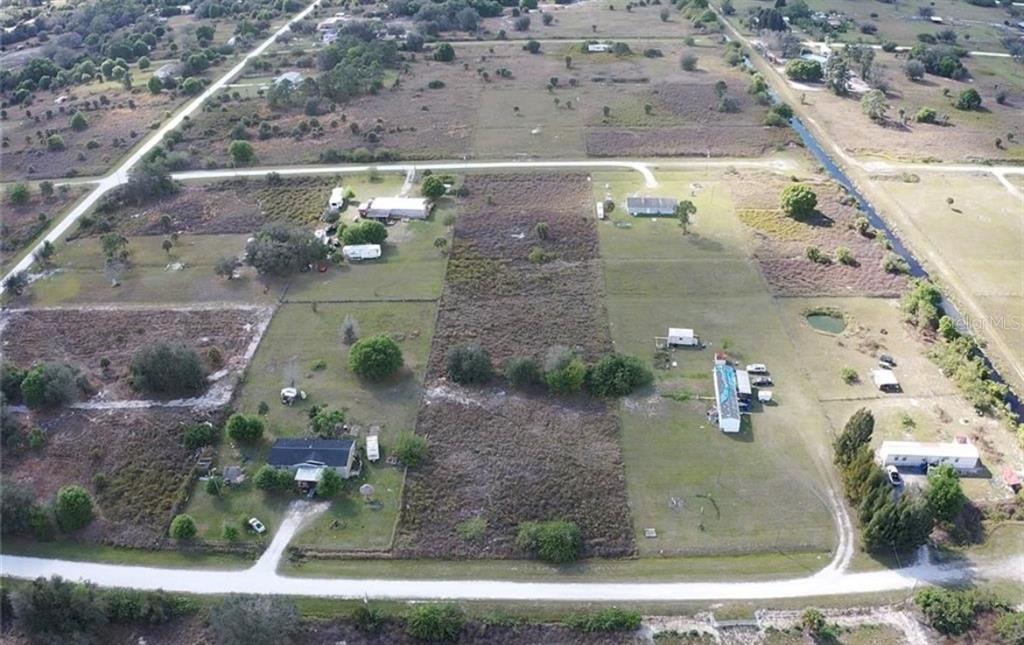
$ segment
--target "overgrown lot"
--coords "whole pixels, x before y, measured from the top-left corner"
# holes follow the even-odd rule
[[[91,389],[96,391],[95,401],[104,401],[144,397],[130,386],[129,367],[137,349],[159,342],[180,342],[195,350],[200,357],[208,374],[222,370],[233,371],[242,369],[248,360],[245,354],[267,313],[263,308],[192,309],[168,310],[145,308],[117,309],[96,308],[92,309],[37,309],[12,311],[4,317],[4,359],[24,368],[41,361],[68,363],[86,375]]]
[[[426,464],[409,472],[395,551],[404,556],[510,557],[517,554],[511,542],[518,523],[531,520],[568,519],[580,524],[587,556],[622,556],[634,551],[614,413],[601,403],[506,395],[497,391],[464,391],[448,386],[441,376],[447,350],[461,343],[478,342],[489,351],[499,367],[512,356],[542,357],[552,345],[575,347],[586,359],[611,349],[598,272],[596,234],[590,214],[589,186],[582,176],[499,175],[470,177],[466,183],[471,196],[456,223],[454,244],[428,369],[428,393],[418,415],[416,432],[428,438],[431,446]],[[459,536],[458,525],[478,517],[487,523],[482,534],[468,540]],[[534,227],[544,221],[548,226],[548,240],[539,239]],[[538,264],[527,258],[537,247],[548,260]]]
[[[887,271],[882,264],[889,255],[881,234],[868,231],[862,234],[855,229],[855,220],[863,216],[852,199],[838,185],[825,181],[807,182],[819,199],[815,214],[800,219],[788,216],[779,208],[781,192],[792,183],[769,173],[746,173],[741,180],[730,182],[739,217],[752,233],[755,240],[753,256],[773,290],[780,295],[865,295],[894,297],[900,294],[906,285],[906,275]],[[851,256],[849,263],[838,260],[836,250],[846,248]],[[823,256],[818,262],[808,258],[808,248],[817,248]]]
[[[13,204],[8,197],[0,206],[2,213],[0,220],[0,265],[4,266],[16,259],[18,253],[28,247],[53,221],[86,192],[86,188],[82,187],[69,186],[60,188],[47,198],[41,195],[37,187],[29,187],[30,197],[25,203]]]
[[[41,503],[50,501],[62,486],[76,484],[85,487],[93,497],[97,519],[74,537],[121,546],[155,548],[162,544],[167,526],[174,514],[187,500],[196,453],[184,448],[181,437],[185,425],[196,420],[189,413],[178,410],[151,409],[142,411],[126,410],[104,411],[70,411],[59,415],[32,419],[33,424],[45,432],[45,443],[38,449],[26,449],[18,455],[6,450],[3,461],[3,479],[26,484]]]

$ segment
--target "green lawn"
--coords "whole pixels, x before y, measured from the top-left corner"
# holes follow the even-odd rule
[[[100,562],[115,564],[174,568],[217,569],[243,569],[252,566],[252,560],[240,556],[202,552],[132,549],[66,541],[42,542],[15,537],[5,536],[2,549],[3,554],[81,561]]]
[[[657,390],[629,398],[622,403],[622,443],[635,529],[641,554],[710,554],[808,551],[826,553],[836,542],[828,504],[822,457],[829,438],[827,422],[796,367],[800,356],[788,339],[777,308],[757,270],[746,257],[743,232],[722,179],[702,173],[660,174],[660,187],[646,193],[692,199],[698,208],[690,235],[684,236],[677,223],[662,219],[631,218],[616,208],[611,221],[599,225],[612,336],[617,350],[651,359],[654,336],[664,336],[668,327],[693,327],[709,349],[674,352],[675,367],[657,371]],[[777,383],[774,389],[779,404],[754,412],[749,426],[738,437],[723,434],[705,418],[712,401],[696,399],[713,395],[711,376],[713,352],[724,348],[739,362],[767,362]],[[615,177],[594,176],[596,198],[610,192],[618,204],[624,194],[639,189],[635,180],[617,181]],[[655,528],[658,538],[644,538],[643,529]],[[683,401],[668,399],[663,394],[682,394]]]
[[[437,308],[432,303],[398,303],[320,304],[286,304],[279,308],[250,366],[234,408],[255,415],[261,401],[269,404],[269,411],[264,417],[268,433],[258,447],[237,447],[228,442],[221,449],[220,466],[243,463],[251,475],[258,470],[274,438],[307,434],[309,408],[316,405],[345,409],[349,425],[356,426],[359,446],[371,428],[377,427],[384,457],[398,434],[412,431],[421,396],[422,380]],[[400,503],[402,472],[384,464],[383,459],[376,464],[364,464],[364,476],[349,481],[329,511],[297,538],[298,545],[340,549],[388,548]],[[347,365],[347,348],[342,345],[341,325],[347,315],[357,319],[361,337],[387,332],[400,341],[406,365],[394,379],[378,384],[365,383],[349,371]],[[273,530],[291,496],[270,496],[247,485],[213,500],[198,489],[189,508],[206,536],[218,536],[223,522],[245,515],[256,515]],[[280,404],[280,389],[293,384],[306,392],[310,398],[291,407]],[[357,491],[362,483],[374,484],[379,508],[365,504]],[[313,368],[317,360],[326,363],[322,369]]]

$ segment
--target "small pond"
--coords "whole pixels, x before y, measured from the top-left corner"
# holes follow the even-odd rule
[[[846,322],[843,316],[839,314],[823,313],[810,313],[806,317],[809,324],[816,330],[832,334],[840,334],[845,328]]]

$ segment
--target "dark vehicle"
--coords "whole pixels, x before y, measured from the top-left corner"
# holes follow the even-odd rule
[[[759,376],[751,379],[751,385],[758,387],[769,387],[773,385],[773,382],[771,378],[766,376]]]

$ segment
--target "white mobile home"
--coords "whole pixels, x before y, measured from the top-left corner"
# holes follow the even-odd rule
[[[699,339],[695,334],[693,329],[679,328],[668,328],[667,344],[672,347],[679,346],[685,346],[687,347],[699,345]]]
[[[742,401],[751,399],[752,394],[752,389],[749,374],[746,370],[736,370],[737,391],[740,400]]]
[[[342,253],[344,258],[349,261],[356,261],[376,259],[381,258],[381,246],[376,244],[364,244],[362,245],[347,245],[342,247]]]
[[[424,198],[384,197],[376,197],[359,206],[360,216],[364,218],[379,219],[425,219],[429,216],[431,208],[430,202]]]
[[[741,419],[738,396],[738,389],[736,379],[736,371],[734,367],[724,362],[720,363],[716,362],[713,373],[716,401],[716,409],[719,428],[726,433],[739,433],[741,426]]]
[[[878,451],[878,460],[885,466],[891,465],[901,468],[910,468],[949,464],[959,471],[969,471],[978,467],[980,456],[976,446],[966,442],[951,442],[947,443],[899,441],[884,441]]]
[[[345,187],[336,187],[333,188],[329,198],[329,208],[334,211],[340,210],[345,204],[346,199],[345,194]]]

